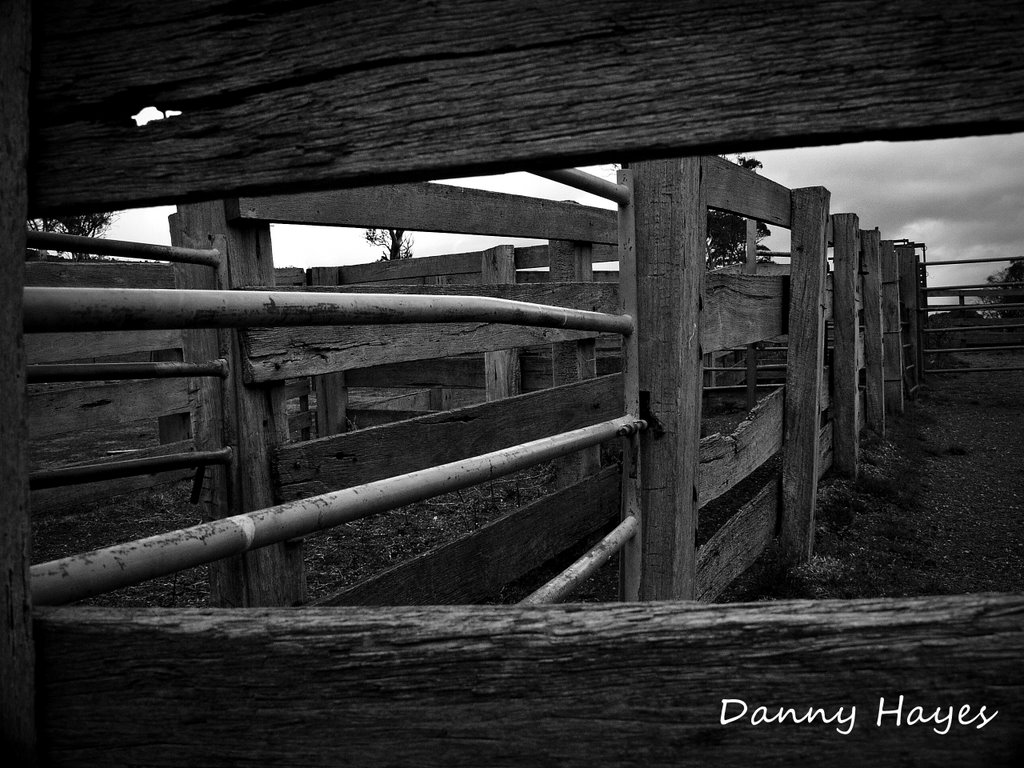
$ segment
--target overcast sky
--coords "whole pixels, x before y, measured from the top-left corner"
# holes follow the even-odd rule
[[[1024,133],[1018,134],[921,142],[877,142],[755,153],[765,166],[760,173],[788,187],[823,186],[831,190],[831,211],[858,213],[862,229],[878,227],[884,239],[906,238],[927,244],[929,260],[1024,256]],[[361,230],[273,226],[275,265],[308,267],[358,263],[379,259],[379,250],[364,244]],[[613,204],[528,174],[510,174],[506,176],[451,180],[464,185],[561,200],[573,199],[608,208]],[[172,207],[122,212],[107,237],[169,244],[166,219]],[[500,243],[527,244],[533,241],[453,235],[414,233],[414,255],[422,256],[478,250]],[[977,282],[1006,264],[982,264],[963,268],[935,267],[928,271],[930,284]],[[788,250],[788,233],[780,230],[766,243],[774,250]],[[589,170],[611,175],[609,168],[593,168]]]

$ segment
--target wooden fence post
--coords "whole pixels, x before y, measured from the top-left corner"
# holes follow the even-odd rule
[[[746,406],[748,411],[753,409],[757,403],[757,374],[758,352],[757,343],[747,344],[746,359]],[[746,222],[746,247],[745,260],[742,272],[746,274],[757,274],[757,220],[748,218]]]
[[[639,594],[640,600],[695,599],[697,488],[702,389],[702,353],[700,335],[706,261],[706,229],[707,209],[702,185],[701,158],[691,158],[637,163],[633,167],[636,244],[638,363],[641,416],[650,423],[640,440],[640,494],[642,554]]]
[[[551,345],[552,387],[596,377],[596,339],[584,339],[579,341],[558,342]],[[592,255],[592,244],[580,242],[552,240],[548,245],[550,282],[593,282]],[[600,470],[600,446],[595,446],[557,460],[558,473],[557,488],[566,487]]]
[[[486,401],[504,399],[521,393],[521,381],[519,355],[519,349],[508,349],[484,353],[485,363]],[[481,281],[485,284],[511,284],[516,282],[514,246],[509,245],[500,245],[482,252]]]
[[[903,356],[898,277],[899,273],[893,240],[881,240],[882,306],[883,330],[883,357],[885,388],[885,408],[887,420],[896,415],[903,413]]]
[[[222,389],[223,443],[232,446],[234,453],[228,477],[220,476],[226,487],[212,490],[212,497],[219,508],[210,512],[217,517],[265,508],[275,503],[270,470],[270,453],[274,446],[288,442],[288,430],[283,383],[246,387],[241,372],[242,349],[237,331],[228,331],[219,337],[221,353],[229,359],[229,377]],[[299,604],[305,600],[305,582],[301,541],[268,546],[220,561],[211,568],[211,602],[224,607],[240,607]],[[179,206],[178,223],[181,236],[191,244],[216,247],[224,253],[225,261],[218,273],[221,287],[274,285],[274,278],[269,226],[261,224],[235,227],[226,222],[224,202]],[[201,438],[197,433],[197,442],[219,439],[208,433]],[[218,429],[207,421],[197,432]],[[209,275],[197,280],[210,281]]]
[[[788,341],[784,428],[785,442],[782,478],[782,502],[780,540],[784,558],[791,563],[806,562],[813,550],[817,483],[819,472],[820,397],[824,348],[824,291],[827,268],[826,253],[826,233],[830,196],[829,191],[821,186],[792,190],[792,217],[791,280],[788,325]]]
[[[313,377],[316,391],[317,425],[317,438],[347,432],[348,389],[345,383],[345,375],[342,371]],[[327,268],[312,268],[307,272],[309,285],[337,285],[339,270],[335,267]]]
[[[906,396],[911,399],[916,398],[920,377],[918,366],[918,350],[919,346],[918,279],[916,249],[913,243],[896,248],[899,267],[899,293],[906,317],[901,326],[903,332],[901,336],[904,353],[904,370],[907,389]]]
[[[832,416],[834,424],[833,439],[833,468],[839,475],[849,478],[856,478],[858,472],[859,450],[859,378],[858,357],[859,326],[856,293],[859,276],[860,248],[859,220],[857,215],[848,213],[832,215],[834,254],[833,287],[833,320],[835,349],[832,370],[833,381]]]
[[[0,564],[3,576],[0,582],[0,638],[0,731],[8,765],[35,765],[36,742],[35,661],[32,628],[32,609],[29,582],[30,546],[28,471],[26,455],[27,432],[25,352],[22,328],[22,309],[26,245],[25,232],[28,205],[27,164],[29,138],[30,3],[24,0],[4,4],[4,19],[0,29],[0,144],[0,263],[0,389]]]
[[[881,436],[885,435],[885,413],[882,302],[880,251],[880,232],[876,230],[861,230],[861,241],[863,254],[862,269],[862,301],[864,321],[864,349],[866,376],[866,419],[868,427]]]

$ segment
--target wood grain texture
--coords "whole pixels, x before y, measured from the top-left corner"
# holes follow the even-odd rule
[[[938,8],[924,0],[887,4],[858,0],[843,5],[843,31],[836,33],[835,7],[785,0],[774,5],[769,19],[753,21],[747,5],[710,6],[695,0],[670,5],[649,1],[624,7],[614,0],[546,4],[523,14],[517,1],[457,0],[441,9],[409,2],[368,9],[361,4],[335,3],[282,7],[267,0],[240,7],[226,0],[190,6],[186,25],[179,10],[153,0],[108,2],[96,8],[67,0],[41,6],[33,96],[34,132],[32,207],[35,212],[86,205],[106,209],[206,195],[277,193],[343,184],[426,179],[529,167],[555,167],[648,157],[883,138],[915,138],[1021,129],[1024,112],[1007,94],[1021,91],[1024,63],[1015,55],[1024,26],[1016,0],[953,0]],[[140,128],[128,117],[151,105],[184,113]],[[383,56],[370,41],[391,36],[401,29],[401,55]],[[769,93],[745,86],[771,72]]]
[[[621,376],[613,375],[519,396],[508,400],[426,415],[396,424],[280,447],[274,459],[277,494],[284,500],[311,496],[484,453],[618,417],[624,414],[621,397]]]
[[[704,179],[706,200],[709,207],[724,210],[757,220],[776,224],[787,228],[791,227],[791,205],[789,189],[724,158],[716,156],[706,156],[705,161],[705,172]]]
[[[62,261],[58,262],[33,262],[25,265],[25,284],[29,286],[72,287],[160,288],[174,288],[173,268],[168,264],[158,264],[123,262],[89,263]]]
[[[98,361],[103,358],[110,358],[182,347],[182,330],[160,330],[155,331],[64,333],[48,333],[30,334],[25,337],[26,354],[30,365],[35,363]]]
[[[833,214],[831,218],[834,232],[833,307],[834,351],[832,370],[832,417],[835,421],[834,436],[834,470],[843,477],[855,479],[858,473],[859,449],[859,379],[858,336],[859,319],[856,304],[856,295],[860,269],[860,239],[859,220],[856,214]]]
[[[36,764],[35,653],[33,642],[29,581],[30,539],[27,452],[27,405],[24,398],[26,357],[22,331],[22,313],[28,196],[26,180],[29,146],[29,93],[32,42],[31,5],[27,0],[14,0],[0,5],[3,20],[0,27],[0,233],[0,359],[0,510],[0,660],[0,732],[6,759],[18,766]]]
[[[364,228],[369,227],[387,227],[406,230],[530,238],[575,240],[611,244],[617,243],[616,212],[569,202],[561,202],[441,184],[420,184],[392,185],[297,195],[236,199],[230,203],[234,218],[272,223],[311,224]]]
[[[484,358],[486,400],[491,401],[511,397],[521,392],[521,381],[518,349],[506,347],[485,351]],[[481,256],[481,284],[514,284],[516,280],[516,273],[514,261],[514,247],[507,245],[502,245],[484,251]]]
[[[320,608],[225,611],[62,608],[38,610],[40,712],[49,764],[56,766],[246,764],[294,766],[461,765],[677,766],[684,762],[763,766],[800,763],[810,756],[836,766],[935,764],[1013,766],[1022,746],[1018,714],[1024,694],[1024,596],[972,595],[848,601],[790,601],[722,606],[670,603],[599,606],[479,607]],[[778,724],[756,727],[747,720],[722,726],[720,718],[724,698],[739,698],[754,706],[858,710],[854,729],[842,737],[833,723]],[[926,725],[896,727],[891,717],[875,726],[880,696],[891,706],[905,694],[904,717],[911,707],[970,707],[1000,713],[982,730],[958,726],[945,738]]]
[[[824,342],[824,317],[823,298],[826,270],[826,223],[828,218],[830,194],[822,186],[793,190],[792,258],[784,424],[786,446],[783,463],[783,501],[780,538],[784,557],[791,562],[803,562],[812,555],[819,455],[818,440]]]
[[[885,408],[887,417],[894,417],[903,413],[903,355],[899,290],[899,269],[893,240],[881,240],[881,256],[883,335],[883,346],[885,393]]]
[[[471,603],[491,597],[503,586],[560,554],[586,536],[602,531],[619,519],[619,471],[617,467],[608,467],[595,476],[566,487],[531,504],[503,516],[479,529],[317,603],[321,605],[429,605]]]
[[[699,505],[703,506],[738,484],[783,447],[783,414],[784,390],[780,388],[763,398],[733,433],[726,435],[716,434],[700,439],[700,461],[698,479]]]
[[[787,298],[789,277],[712,273],[707,275],[701,341],[703,351],[707,353],[777,337],[787,332]]]
[[[916,249],[912,246],[896,247],[897,259],[899,263],[899,284],[900,300],[904,308],[904,319],[908,322],[903,328],[903,344],[911,345],[905,352],[903,361],[908,387],[907,397],[916,399],[915,387],[920,383],[920,324],[918,294],[917,262]]]
[[[102,384],[36,391],[28,396],[29,435],[34,440],[103,426],[116,434],[128,424],[189,411],[189,401],[187,388],[183,379],[150,379],[108,384]]]
[[[346,412],[348,407],[348,391],[344,373],[329,373],[314,378],[316,397],[317,436],[321,437],[346,432],[348,427]],[[337,270],[329,268],[311,268],[308,274],[309,285],[331,285],[337,282]]]
[[[863,253],[862,266],[863,317],[864,321],[864,348],[866,395],[866,425],[878,434],[884,436],[886,430],[884,384],[882,300],[881,267],[880,261],[881,249],[880,233],[876,230],[860,230]]]
[[[679,160],[647,162],[632,165],[636,235],[638,370],[641,418],[647,419],[649,428],[640,434],[640,531],[642,558],[639,596],[641,600],[694,599],[700,421],[701,417],[702,365],[701,331],[704,288],[707,210],[702,191],[700,157]]]
[[[781,491],[781,484],[779,478],[773,478],[745,504],[698,550],[697,571],[697,599],[704,602],[713,602],[738,577],[750,567],[772,540],[775,534]]]

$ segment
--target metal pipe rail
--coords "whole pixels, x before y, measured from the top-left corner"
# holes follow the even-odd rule
[[[924,369],[924,373],[928,374],[939,373],[964,373],[1017,372],[1024,371],[1024,366],[1014,366],[1012,367],[990,367],[968,368],[954,368],[932,369]]]
[[[609,181],[577,169],[562,169],[547,171],[532,171],[533,174],[550,180],[555,181],[615,202],[620,205],[629,205],[631,198],[629,187]]]
[[[232,455],[231,449],[226,447],[219,450],[187,452],[151,457],[36,471],[29,474],[29,489],[36,490],[127,477],[185,468],[206,466],[212,464],[225,464],[230,462]]]
[[[95,551],[31,566],[32,601],[37,605],[51,605],[67,603],[272,544],[300,537],[374,514],[499,477],[646,428],[646,423],[628,415],[617,419],[454,462],[210,522]]]
[[[28,247],[47,248],[63,251],[86,253],[131,258],[195,264],[217,267],[221,262],[221,253],[215,249],[195,249],[80,236],[27,230],[26,235]]]
[[[273,327],[280,326],[391,324],[426,322],[486,322],[615,333],[630,336],[635,326],[631,317],[498,298],[474,296],[441,296],[406,294],[366,294],[207,290],[78,288],[26,287],[24,291],[24,332],[172,329],[179,328]]]
[[[922,292],[928,293],[932,293],[944,291],[957,291],[970,289],[1005,288],[1016,288],[1024,290],[1024,283],[1016,281],[1007,281],[1009,282],[986,283],[976,284],[954,285],[926,287],[922,288]],[[993,291],[992,294],[1006,293],[1008,292]],[[956,295],[955,293],[950,295]]]
[[[1024,322],[1019,323],[997,324],[988,325],[966,326],[958,326],[931,328],[922,329],[924,333],[937,333],[960,332],[979,330],[996,330],[1024,328]]]
[[[921,262],[924,267],[965,264],[1004,262],[1014,262],[1021,257],[987,257],[989,258],[975,259],[947,260],[939,261],[931,261]]]
[[[522,600],[518,605],[532,605],[561,602],[625,546],[628,541],[636,535],[639,527],[635,516],[628,516],[596,545],[564,571]]]
[[[1024,350],[1024,345],[1017,344],[1015,345],[989,346],[947,348],[923,349],[924,354],[959,353],[984,352],[1009,351]]]
[[[26,366],[27,383],[137,379],[159,378],[212,377],[226,378],[228,374],[227,359],[219,358],[213,361],[198,363],[169,361],[163,362],[99,363],[67,364],[35,364]]]
[[[917,312],[935,312],[965,310],[990,311],[994,311],[1015,310],[1024,309],[1024,303],[991,303],[975,302],[977,303],[958,305],[929,305],[918,309]]]

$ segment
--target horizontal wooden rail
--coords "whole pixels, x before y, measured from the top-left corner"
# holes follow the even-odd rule
[[[40,470],[29,474],[29,489],[35,490],[107,480],[186,468],[229,463],[232,456],[231,448],[223,448],[219,450],[186,452],[176,454],[135,459],[80,465],[55,469]]]
[[[221,358],[216,360],[204,363],[170,362],[43,364],[27,365],[26,370],[28,383],[154,378],[209,377],[226,378],[228,372],[227,361]]]
[[[245,291],[58,288],[26,288],[24,293],[24,331],[33,332],[186,328],[259,327],[386,324],[429,322],[489,322],[629,334],[634,329],[631,317],[476,296],[444,296]]]
[[[519,605],[533,605],[562,602],[586,580],[623,548],[629,540],[635,536],[639,528],[636,517],[629,515],[619,525],[579,559],[562,572],[522,600]]]
[[[489,765],[636,766],[808,764],[886,768],[905,765],[1014,766],[1021,753],[1020,705],[1024,697],[1024,595],[972,595],[821,601],[797,600],[724,605],[672,602],[591,606],[442,606],[377,608],[267,608],[230,610],[69,607],[34,611],[42,759],[46,765],[266,765],[270,755],[279,763],[300,766]],[[747,716],[722,723],[727,698],[745,702]],[[733,718],[744,710],[733,700],[726,713]]]
[[[606,180],[578,169],[557,169],[559,170],[533,171],[533,174],[615,202],[620,205],[629,205],[631,198],[630,190],[627,186]]]
[[[625,415],[617,419],[467,459],[207,523],[33,566],[31,570],[32,597],[34,605],[50,605],[70,602],[272,544],[313,533],[380,512],[508,474],[635,431],[647,425]]]
[[[28,230],[26,234],[27,245],[31,247],[140,259],[158,260],[179,263],[189,263],[217,267],[221,262],[221,254],[215,249],[195,249],[79,236]]]

